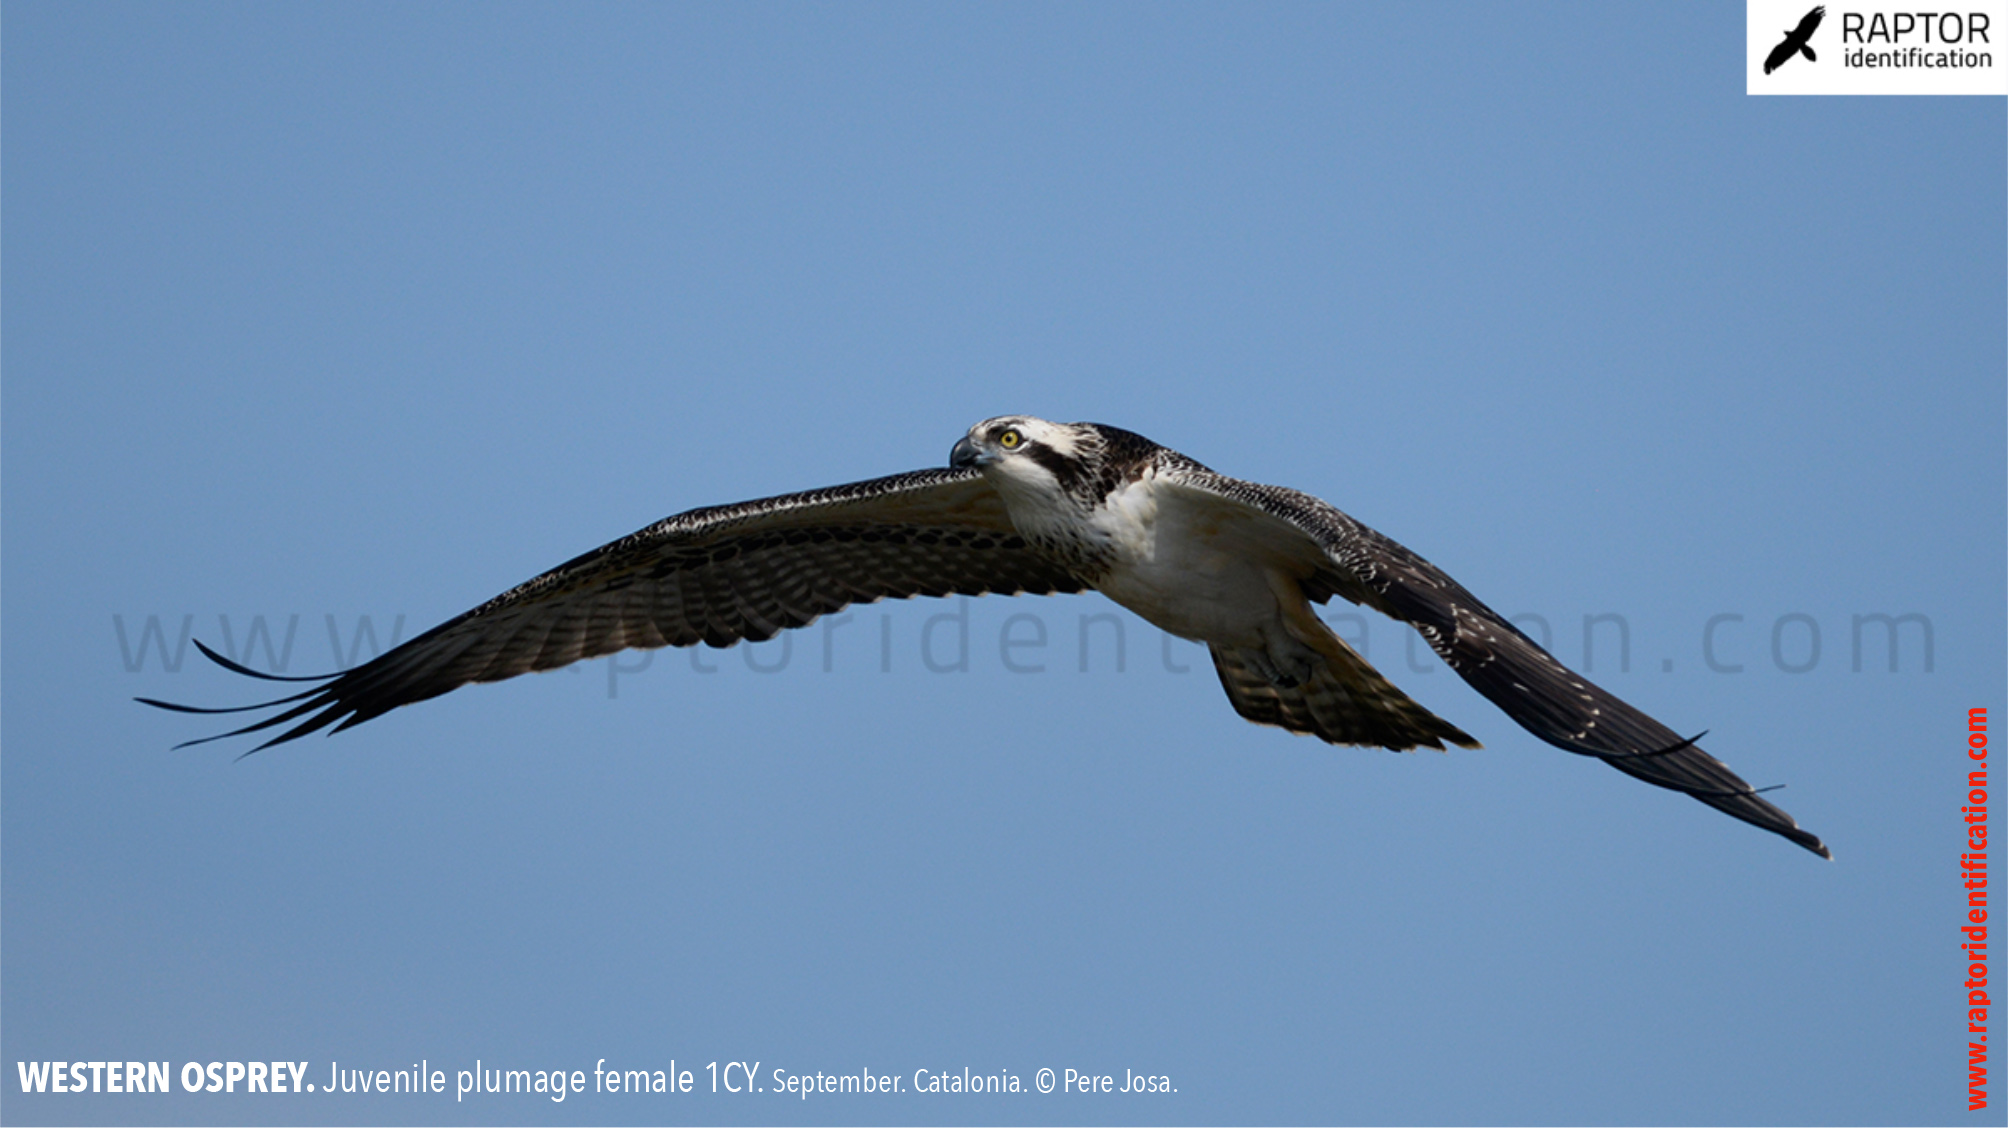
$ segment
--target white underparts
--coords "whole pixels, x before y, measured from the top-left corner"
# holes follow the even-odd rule
[[[1298,581],[1320,551],[1301,534],[1228,500],[1166,481],[1152,469],[1113,492],[1100,507],[1083,514],[1050,478],[1035,468],[1012,468],[1012,474],[994,476],[1015,524],[1029,539],[1063,541],[1089,547],[1108,564],[1094,584],[1102,593],[1168,633],[1236,651],[1252,669],[1277,686],[1290,687],[1308,680],[1338,641],[1312,611]]]

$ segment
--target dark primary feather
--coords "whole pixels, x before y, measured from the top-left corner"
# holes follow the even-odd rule
[[[308,691],[248,707],[209,709],[142,699],[151,705],[198,714],[285,707],[277,715],[205,741],[294,724],[259,749],[331,726],[337,731],[472,682],[491,682],[632,648],[760,641],[853,603],[892,597],[1077,592],[1085,585],[1062,567],[1029,549],[1015,531],[996,492],[973,470],[939,469],[679,514],[574,559]],[[239,673],[264,676],[202,648],[205,655]]]
[[[1166,461],[1183,485],[1206,490],[1281,519],[1315,540],[1332,563],[1305,582],[1306,594],[1321,604],[1335,594],[1411,624],[1453,670],[1535,736],[1571,752],[1598,757],[1625,773],[1658,786],[1683,792],[1725,813],[1785,837],[1824,857],[1832,858],[1824,844],[1725,765],[1658,721],[1569,669],[1434,565],[1323,501],[1298,491],[1227,478],[1169,452]]]

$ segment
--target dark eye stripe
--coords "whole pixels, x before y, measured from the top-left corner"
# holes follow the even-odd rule
[[[1081,476],[1081,467],[1077,462],[1049,446],[1026,438],[1014,452],[1032,459],[1051,472],[1063,487],[1072,486]]]

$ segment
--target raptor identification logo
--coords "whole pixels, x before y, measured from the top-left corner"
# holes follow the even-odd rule
[[[1811,0],[1746,0],[1746,93],[1752,95],[2008,95],[2008,0],[1900,0],[1866,3],[1816,3]]]

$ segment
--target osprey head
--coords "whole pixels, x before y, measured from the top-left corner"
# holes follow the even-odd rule
[[[1124,484],[1141,478],[1165,449],[1135,433],[1094,423],[1056,423],[1029,416],[1002,416],[979,422],[954,446],[950,461],[952,467],[978,469],[1004,500],[1014,523],[1028,537],[1043,536],[1040,529],[1053,525],[1069,537],[1076,533],[1084,515],[1099,508]]]
[[[1101,445],[1092,425],[1056,423],[1029,416],[1000,416],[977,423],[951,450],[950,465],[957,468],[977,467],[999,485],[1055,493],[1065,491],[1083,480]]]

